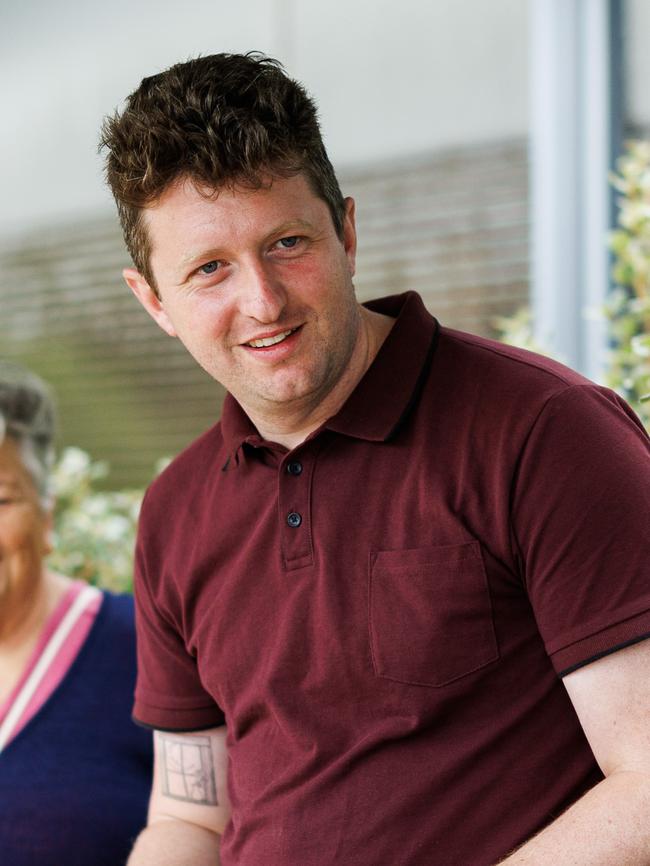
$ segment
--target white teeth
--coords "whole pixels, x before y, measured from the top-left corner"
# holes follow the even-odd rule
[[[247,345],[256,348],[268,347],[280,343],[296,329],[292,329],[276,335],[272,337],[255,340],[250,341]]]

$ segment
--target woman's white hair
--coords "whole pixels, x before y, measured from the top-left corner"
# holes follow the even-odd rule
[[[48,386],[32,372],[12,362],[0,360],[0,445],[7,436],[18,444],[24,465],[33,480],[43,507],[47,510],[51,503],[49,476],[54,459],[55,413],[53,397]]]

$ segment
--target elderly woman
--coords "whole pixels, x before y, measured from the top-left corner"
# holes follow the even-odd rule
[[[49,570],[43,562],[50,548],[51,516],[47,476],[52,457],[53,409],[47,389],[37,377],[14,365],[0,361],[0,862],[6,866],[122,866],[134,839],[145,822],[151,767],[150,735],[133,725],[129,713],[136,670],[132,598],[112,595]]]

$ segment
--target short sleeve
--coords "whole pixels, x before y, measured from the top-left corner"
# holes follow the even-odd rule
[[[650,636],[650,450],[647,434],[630,408],[614,392],[591,385],[569,386],[543,405],[522,451],[513,490],[511,519],[530,601],[548,654],[558,674],[563,675],[606,654]]]
[[[195,658],[188,652],[180,630],[175,624],[176,618],[170,613],[170,589],[161,577],[160,563],[163,556],[157,549],[155,528],[151,526],[152,516],[147,506],[148,492],[142,507],[136,548],[134,590],[135,598],[138,670],[133,714],[134,720],[140,724],[162,730],[190,731],[215,727],[224,723],[224,715],[214,700],[204,689],[201,683]]]

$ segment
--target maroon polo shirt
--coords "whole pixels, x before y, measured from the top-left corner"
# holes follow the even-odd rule
[[[375,361],[339,413],[293,451],[262,440],[232,397],[226,399],[222,421],[184,451],[152,485],[143,505],[137,555],[139,671],[134,717],[152,727],[189,731],[227,723],[233,817],[221,842],[223,866],[489,866],[546,824],[601,777],[562,684],[560,675],[650,634],[648,438],[621,398],[547,359],[438,326],[414,293],[368,304],[398,319]]]

